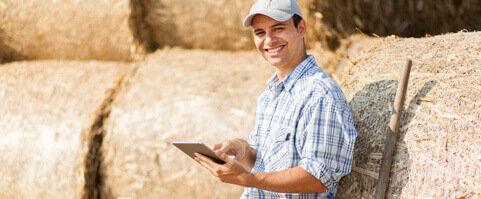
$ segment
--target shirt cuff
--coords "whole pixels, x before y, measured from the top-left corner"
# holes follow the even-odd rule
[[[323,164],[315,160],[307,158],[303,158],[301,161],[299,166],[305,170],[307,172],[315,177],[322,182],[323,185],[330,189],[334,184],[331,176],[332,176],[327,167]]]

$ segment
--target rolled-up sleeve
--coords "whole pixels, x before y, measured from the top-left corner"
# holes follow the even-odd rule
[[[352,123],[352,119],[348,105],[341,100],[336,101],[333,97],[328,95],[328,96],[318,98],[309,102],[304,109],[302,118],[300,120],[299,127],[301,132],[297,150],[300,152],[301,161],[299,166],[322,182],[325,186],[329,188],[338,183],[340,179],[351,171],[352,160],[355,141],[357,134]]]
[[[256,150],[257,152],[258,148],[258,137],[257,132],[258,131],[254,130],[250,133],[248,144],[249,142],[250,147]]]

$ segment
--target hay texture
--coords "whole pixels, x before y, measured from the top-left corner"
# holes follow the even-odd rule
[[[152,31],[153,41],[157,46],[179,46],[185,48],[192,48],[226,50],[253,49],[251,34],[251,30],[242,26],[242,20],[248,14],[250,7],[256,0],[238,1],[198,0],[186,0],[182,1],[174,0],[135,0],[139,6],[143,7],[145,14],[144,20],[148,25]]]
[[[324,48],[320,43],[316,42],[318,45],[311,49],[307,50],[307,53],[314,55],[317,63],[323,70],[335,80],[337,84],[341,85],[340,84],[344,75],[344,69],[349,66],[351,62],[350,60],[355,59],[365,51],[369,49],[374,45],[380,41],[380,38],[369,37],[365,35],[358,34],[354,34],[346,38],[340,38],[338,48],[334,51],[329,50]]]
[[[171,141],[200,141],[209,146],[227,139],[240,138],[248,139],[248,135],[254,126],[256,99],[265,87],[265,83],[274,72],[273,68],[256,52],[225,52],[190,50],[171,49],[157,52],[149,56],[145,62],[141,63],[136,73],[112,106],[112,112],[105,126],[107,130],[102,149],[105,158],[102,168],[106,180],[102,195],[106,198],[237,198],[242,193],[243,187],[221,183],[199,164],[172,145]]]
[[[389,198],[481,198],[481,70],[480,66],[481,56],[481,32],[459,33],[417,39],[409,38],[388,37],[352,61],[351,65],[346,72],[341,86],[350,104],[358,136],[355,149],[355,160],[352,173],[341,180],[338,197],[343,198],[372,198],[384,147],[384,142],[400,73],[406,57],[410,57],[413,62],[399,134],[388,193]]]
[[[97,114],[96,109],[103,100],[105,91],[114,86],[114,79],[127,71],[127,64],[98,62],[58,61],[19,62],[2,65],[0,69],[0,166],[0,198],[83,198],[85,191],[85,176],[86,168],[85,164],[90,143],[85,142],[90,127],[95,121]]]
[[[159,48],[176,46],[191,49],[236,50],[254,49],[252,38],[252,29],[243,27],[242,22],[244,18],[248,13],[255,0],[242,1],[218,0],[128,0],[117,1],[111,0],[89,1],[67,0],[47,0],[31,1],[5,0],[0,3],[0,61],[5,62],[27,59],[87,59],[110,60],[134,60],[145,52],[153,52]],[[318,43],[329,47],[330,51],[338,48],[340,44],[340,35],[329,27],[315,21],[320,19],[317,12],[310,12],[308,8],[312,3],[308,0],[299,0],[298,2],[308,23],[307,47],[312,48]]]
[[[96,1],[60,0],[38,0],[34,1],[24,0],[2,0],[0,4],[0,48],[0,54],[3,60],[36,59],[80,59],[117,60],[131,60],[136,48],[133,34],[129,26],[129,21],[131,9],[127,0],[100,0]]]
[[[20,47],[12,42],[11,38],[9,38],[7,34],[0,28],[0,64],[8,62],[21,60],[26,58],[21,54],[21,50]]]
[[[465,0],[461,1],[455,0],[436,1],[422,0],[398,0],[394,1],[390,0],[386,1],[370,0],[349,0],[345,1],[331,0],[309,0],[310,2],[308,7],[311,14],[324,23],[331,29],[341,34],[350,34],[358,32],[356,28],[367,33],[374,33],[380,35],[416,36],[421,37],[427,34],[434,35],[449,32],[456,32],[463,29],[470,30],[481,30],[481,2],[477,0]]]
[[[252,37],[252,29],[243,27],[242,23],[244,18],[249,12],[250,8],[256,0],[237,1],[229,0],[185,0],[181,1],[175,0],[132,0],[132,18],[136,20],[135,24],[140,24],[138,33],[135,33],[142,41],[151,42],[151,49],[160,48],[166,46],[177,46],[190,49],[239,50],[254,49]],[[303,12],[304,16],[308,23],[308,39],[306,44],[309,48],[314,47],[315,42],[328,39],[334,40],[338,46],[338,38],[331,38],[333,33],[325,29],[310,24],[310,19],[308,10],[309,0],[299,0],[297,1]]]

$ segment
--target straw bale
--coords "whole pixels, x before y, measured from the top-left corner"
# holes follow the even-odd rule
[[[328,27],[341,35],[357,33],[356,27],[366,33],[386,36],[392,34],[402,36],[414,36],[421,37],[427,34],[434,35],[449,32],[456,32],[464,29],[469,30],[481,30],[481,1],[477,0],[465,0],[461,1],[455,0],[436,1],[422,0],[398,0],[394,1],[364,0],[350,0],[346,1],[332,0],[311,0],[308,7],[311,16],[316,16]]]
[[[21,54],[20,50],[21,50],[19,46],[14,44],[4,31],[1,28],[1,23],[0,26],[0,64],[8,62],[21,60],[26,58]]]
[[[0,55],[3,60],[17,60],[21,58],[34,59],[87,59],[110,60],[129,60],[133,59],[133,53],[137,51],[133,35],[129,25],[130,9],[128,0],[99,0],[95,1],[63,0],[2,0],[0,6]],[[1,43],[8,47],[4,49]]]
[[[481,32],[458,32],[460,33],[421,38],[407,38],[387,37],[353,61],[350,67],[346,71],[341,86],[350,104],[356,128],[359,135],[355,148],[353,172],[342,179],[338,193],[338,198],[372,198],[376,180],[374,179],[378,174],[384,147],[384,142],[395,95],[399,76],[406,57],[410,57],[413,62],[399,134],[392,170],[388,198],[481,198],[481,172],[481,69],[479,64],[481,60]]]
[[[240,50],[253,49],[254,47],[252,40],[252,29],[243,27],[242,22],[244,18],[249,12],[250,8],[256,0],[237,1],[229,0],[185,0],[181,1],[175,0],[133,0],[133,15],[137,17],[139,22],[146,25],[139,25],[145,27],[147,31],[140,31],[139,36],[143,41],[151,41],[154,48],[166,46],[178,46],[184,48],[208,49],[221,50]],[[334,33],[322,28],[309,24],[308,39],[306,43],[309,48],[314,47],[314,43],[323,39],[329,38],[338,43],[338,37],[332,38]],[[308,0],[298,0],[298,3],[303,11],[305,19],[310,23],[311,17],[308,16]]]
[[[143,6],[146,13],[145,19],[146,23],[150,26],[154,37],[153,41],[159,46],[179,46],[185,48],[191,48],[227,50],[252,49],[251,30],[242,26],[243,17],[248,14],[250,7],[256,0],[240,1],[235,1],[225,0],[221,1],[215,0],[186,0],[182,1],[174,0],[134,0],[140,2],[144,2]],[[166,25],[170,28],[165,29]]]
[[[354,34],[346,38],[340,38],[338,48],[334,51],[329,50],[324,48],[320,43],[313,48],[306,51],[310,54],[313,54],[316,58],[317,64],[339,84],[343,77],[344,69],[354,60],[365,51],[369,49],[376,44],[380,42],[380,38],[376,38],[370,37],[363,35],[358,34]]]
[[[185,155],[171,144],[172,141],[200,141],[210,145],[227,139],[238,138],[248,139],[248,135],[254,126],[256,99],[265,87],[265,82],[274,73],[273,68],[255,52],[227,52],[171,49],[159,51],[149,56],[145,62],[141,63],[136,74],[112,106],[112,112],[105,127],[107,132],[104,138],[102,150],[105,158],[101,167],[106,179],[102,197],[111,198],[230,198],[239,197],[243,189],[240,187],[221,183],[199,164]]]
[[[94,123],[97,114],[96,109],[104,97],[104,92],[113,86],[114,78],[126,72],[128,65],[124,64],[92,61],[88,62],[50,60],[52,61],[16,62],[0,66],[0,164],[0,198],[83,198],[85,181],[85,164],[89,143],[83,143],[83,137],[90,124]]]

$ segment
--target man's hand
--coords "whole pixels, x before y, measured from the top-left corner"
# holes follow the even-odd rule
[[[214,162],[209,158],[198,153],[195,154],[196,156],[195,160],[199,162],[203,166],[207,169],[216,177],[222,182],[233,184],[236,184],[242,186],[247,186],[248,178],[252,176],[250,172],[246,170],[240,162],[234,159],[227,156],[227,154],[220,150],[215,150],[215,152],[218,157],[226,162],[225,164],[218,164]]]
[[[247,142],[241,139],[234,139],[232,140],[228,140],[221,143],[216,144],[212,147],[214,151],[219,150],[224,152],[228,155],[235,156],[235,158],[234,159],[239,161],[240,160],[244,157],[246,145],[248,145]]]
[[[231,139],[233,140],[228,140],[221,143],[216,144],[212,147],[214,151],[220,151],[224,153],[228,156],[234,156],[234,160],[238,161],[243,165],[246,170],[250,171],[252,168],[255,162],[256,158],[256,154],[254,149],[249,146],[248,142],[242,139]]]
[[[218,164],[214,162],[209,158],[198,153],[196,153],[196,160],[222,182],[227,183],[234,184],[246,187],[255,187],[261,189],[277,192],[292,193],[309,193],[324,192],[327,188],[317,179],[298,166],[283,171],[270,173],[251,173],[248,171],[236,160],[227,156],[223,151],[215,150],[216,154],[220,159],[224,160],[227,164]]]
[[[238,139],[233,139],[214,145],[213,149],[218,157],[226,162],[225,164],[218,164],[214,162],[209,158],[198,153],[196,153],[196,160],[222,182],[248,187],[253,187],[270,191],[289,193],[307,193],[324,192],[327,188],[316,178],[307,172],[299,166],[282,171],[269,173],[251,173],[251,171],[256,159],[256,151],[250,147],[246,140]],[[229,155],[234,156],[234,158],[229,157]]]

